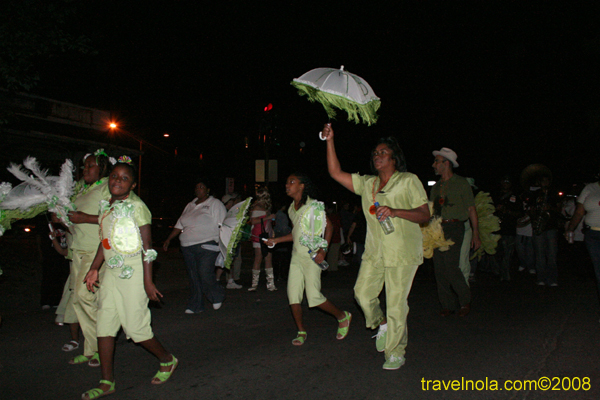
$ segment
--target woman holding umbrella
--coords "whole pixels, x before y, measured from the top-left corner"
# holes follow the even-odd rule
[[[202,312],[204,308],[204,294],[212,304],[215,310],[220,308],[225,297],[224,289],[216,282],[215,264],[219,251],[218,245],[219,237],[219,224],[224,220],[226,213],[226,208],[219,200],[210,195],[210,189],[206,179],[201,179],[196,185],[195,190],[196,198],[187,205],[172,231],[163,244],[164,252],[168,249],[170,242],[175,236],[179,235],[182,251],[187,268],[190,281],[190,296],[185,314],[193,314]]]
[[[406,172],[406,165],[403,153],[394,137],[381,138],[371,153],[371,165],[374,175],[350,174],[342,170],[335,151],[333,130],[330,124],[326,124],[322,133],[327,142],[327,163],[330,176],[349,190],[361,196],[362,207],[367,221],[367,233],[364,253],[355,288],[355,298],[364,311],[367,327],[373,329],[378,328],[376,347],[379,352],[385,352],[385,362],[382,367],[387,370],[399,369],[405,362],[404,356],[407,343],[407,330],[406,321],[409,308],[407,300],[417,268],[423,262],[423,240],[419,224],[428,221],[430,217],[427,196],[422,184],[416,175]],[[386,290],[387,315],[382,312],[378,298],[385,282]],[[386,234],[380,225],[389,218],[394,227],[393,232]]]

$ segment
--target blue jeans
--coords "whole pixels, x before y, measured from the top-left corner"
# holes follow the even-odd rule
[[[538,282],[542,282],[549,285],[557,283],[557,229],[553,229],[544,232],[539,235],[533,235],[533,240]]]
[[[597,282],[599,297],[600,295],[600,231],[588,230],[585,231],[585,243],[589,253],[592,260],[593,265]]]
[[[533,246],[533,241],[532,237],[528,236],[520,235],[516,235],[516,249],[520,263],[523,268],[528,271],[535,270],[535,258]]]
[[[215,269],[215,262],[219,253],[201,248],[202,244],[209,244],[216,245],[216,242],[213,241],[181,248],[187,268],[188,274],[190,281],[190,296],[188,302],[187,308],[195,312],[201,312],[204,308],[204,303],[203,294],[207,297],[212,304],[224,302],[225,292],[222,286],[220,286],[216,280]]]

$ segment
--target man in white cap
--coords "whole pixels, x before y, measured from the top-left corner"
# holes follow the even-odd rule
[[[479,236],[478,220],[473,193],[468,181],[463,177],[454,174],[453,169],[459,166],[456,153],[450,149],[445,147],[438,151],[433,151],[434,159],[433,167],[436,175],[441,177],[431,190],[430,199],[433,203],[434,215],[441,216],[443,229],[445,238],[452,240],[455,244],[445,251],[434,250],[434,266],[439,298],[442,308],[439,315],[447,316],[457,311],[459,316],[464,317],[470,312],[471,295],[469,287],[459,267],[461,247],[465,230],[465,221],[470,219],[472,230],[472,236],[471,247],[476,250],[481,244]]]

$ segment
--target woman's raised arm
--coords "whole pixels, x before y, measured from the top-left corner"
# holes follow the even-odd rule
[[[335,149],[333,137],[334,137],[334,133],[330,123],[326,123],[321,134],[327,140],[327,159],[328,171],[331,177],[347,189],[354,193],[354,189],[352,181],[352,174],[342,171]]]

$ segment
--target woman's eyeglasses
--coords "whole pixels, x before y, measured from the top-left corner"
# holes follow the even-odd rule
[[[391,151],[387,150],[381,150],[379,151],[375,150],[372,152],[372,156],[374,157],[379,156],[391,155]]]

